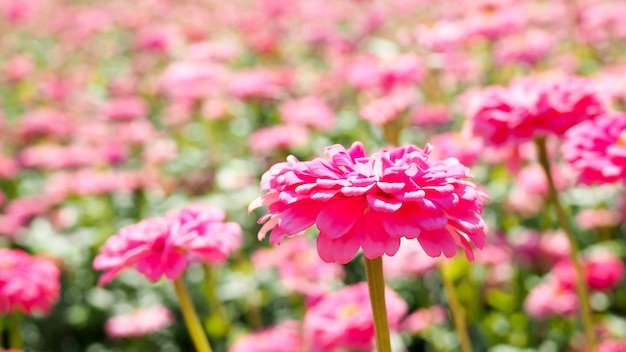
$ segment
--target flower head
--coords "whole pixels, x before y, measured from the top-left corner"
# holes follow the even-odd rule
[[[319,158],[306,162],[301,162],[291,155],[286,161],[275,165],[262,176],[261,189],[267,193],[250,204],[249,210],[269,204],[269,212],[258,221],[264,224],[259,233],[260,240],[271,230],[270,243],[277,244],[286,236],[296,235],[315,224],[320,231],[317,241],[318,252],[323,261],[348,263],[361,248],[365,256],[371,259],[384,255],[394,255],[400,247],[400,238],[417,239],[428,256],[437,257],[443,253],[446,257],[455,256],[458,244],[465,248],[468,259],[473,259],[472,244],[480,248],[485,242],[485,225],[480,215],[485,194],[477,190],[467,169],[455,159],[440,161],[429,161],[430,145],[424,150],[411,145],[383,151],[367,156],[361,143],[356,142],[347,150],[338,144],[326,148],[327,159]]]
[[[0,249],[0,313],[5,314],[16,312],[30,314],[35,311],[49,312],[59,297],[60,285],[59,280],[60,272],[57,266],[50,260],[30,255],[20,250]]]
[[[240,338],[229,348],[229,352],[285,352],[298,351],[302,350],[303,344],[298,322],[289,320],[268,328],[246,335]]]
[[[202,206],[193,206],[171,213],[164,217],[147,219],[135,224],[124,227],[116,234],[108,239],[93,262],[94,269],[106,271],[100,279],[101,285],[109,282],[122,271],[127,268],[134,267],[151,281],[156,282],[164,275],[171,280],[178,278],[192,261],[222,262],[226,260],[229,254],[241,245],[241,229],[238,224],[231,222],[224,222],[225,213],[218,209]]]
[[[335,351],[338,347],[353,350],[371,350],[374,333],[374,327],[367,283],[360,283],[348,287],[324,297],[316,304],[307,310],[304,320],[304,328],[305,340],[311,344],[311,350],[316,352],[327,351]],[[408,305],[392,290],[386,287],[385,292],[386,304],[388,312],[389,326],[391,330],[398,330],[402,319],[408,310]]]
[[[594,120],[585,121],[571,128],[567,133],[562,149],[564,157],[571,167],[579,172],[579,181],[584,184],[592,184],[597,183],[602,184],[626,181],[626,113],[606,115]]]
[[[591,81],[580,78],[572,78],[560,80],[555,80],[547,79],[522,80],[514,82],[508,87],[494,86],[488,87],[470,98],[469,111],[471,129],[474,134],[485,139],[486,144],[495,145],[520,144],[539,136],[555,135],[561,136],[570,128],[576,124],[589,119],[593,119],[605,112],[606,108],[603,100],[596,91]]]
[[[167,308],[161,305],[157,305],[149,308],[143,308],[137,309],[129,313],[115,316],[107,320],[105,327],[106,332],[109,336],[118,338],[127,337],[140,337],[155,332],[172,324],[173,320],[173,315]]]

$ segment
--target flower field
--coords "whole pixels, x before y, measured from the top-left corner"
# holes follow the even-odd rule
[[[123,352],[373,352],[626,352],[626,24],[624,0],[132,0],[0,0],[0,351]]]

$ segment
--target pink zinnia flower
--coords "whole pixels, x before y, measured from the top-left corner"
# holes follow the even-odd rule
[[[557,315],[570,315],[578,310],[579,303],[577,295],[574,290],[562,287],[556,280],[550,280],[533,288],[529,293],[524,302],[524,308],[529,315],[536,319],[544,319],[550,316]]]
[[[103,109],[103,113],[106,118],[113,121],[120,120],[131,120],[142,117],[147,117],[148,110],[148,106],[144,100],[139,97],[133,96],[115,98],[108,101],[106,106]]]
[[[29,315],[35,311],[50,312],[53,305],[59,298],[60,284],[60,272],[57,266],[50,260],[30,255],[20,250],[0,249],[0,312],[7,314],[17,312]]]
[[[602,253],[583,259],[582,268],[587,283],[590,288],[600,290],[605,290],[616,286],[622,281],[626,273],[626,268],[621,259],[609,253]],[[555,265],[551,272],[556,278],[561,286],[573,289],[575,288],[576,274],[575,269],[571,261],[567,260],[563,260]]]
[[[626,113],[605,115],[594,120],[585,121],[573,127],[566,133],[566,137],[562,147],[563,154],[565,159],[573,169],[579,172],[579,181],[584,184],[626,182]]]
[[[253,333],[246,335],[240,338],[229,348],[228,352],[284,352],[301,351],[303,347],[302,337],[300,331],[299,324],[297,321],[289,320]]]
[[[447,319],[447,312],[444,307],[435,305],[431,307],[417,310],[406,317],[402,324],[402,329],[412,334],[418,334],[426,330],[435,325],[441,325],[445,323]]]
[[[298,237],[284,243],[280,246],[257,250],[252,257],[252,262],[255,268],[261,269],[272,268],[277,268],[281,283],[290,291],[296,292],[312,297],[323,294],[329,291],[332,286],[340,281],[344,276],[343,267],[336,263],[326,263],[321,260],[312,242],[306,237]]]
[[[561,80],[545,79],[522,80],[514,82],[508,87],[494,86],[488,87],[470,98],[469,109],[470,126],[474,134],[485,139],[486,144],[495,145],[503,145],[508,143],[519,144],[540,136],[556,135],[560,137],[570,128],[580,122],[595,118],[606,111],[605,104],[595,89],[591,81],[580,78],[570,78]]]
[[[115,316],[107,320],[105,327],[106,333],[111,337],[117,338],[130,337],[140,337],[160,330],[172,324],[174,318],[171,312],[164,306],[159,305],[148,308],[139,308],[129,313]]]
[[[453,159],[442,161],[428,161],[431,149],[429,145],[423,150],[413,145],[382,151],[366,157],[362,143],[356,142],[347,151],[341,144],[325,148],[329,159],[318,158],[311,161],[301,162],[291,155],[285,162],[274,165],[262,178],[261,189],[267,193],[250,204],[249,210],[269,204],[269,212],[258,221],[264,224],[259,233],[259,240],[271,229],[270,244],[280,243],[284,237],[296,235],[315,224],[320,231],[317,241],[318,252],[323,261],[348,263],[362,247],[365,257],[372,259],[384,255],[394,255],[397,251],[402,237],[416,239],[429,256],[436,257],[443,253],[446,257],[455,256],[458,244],[465,248],[467,258],[473,260],[472,243],[481,249],[485,241],[485,225],[480,215],[485,194],[476,189],[468,169]]]
[[[374,336],[374,325],[367,283],[360,283],[348,287],[324,297],[316,304],[308,309],[304,318],[304,329],[305,339],[311,346],[311,351],[316,352],[334,351],[339,348],[370,351],[372,347]],[[390,330],[395,331],[399,330],[400,322],[408,310],[407,304],[391,289],[385,287],[385,296]]]
[[[617,211],[608,209],[598,208],[600,209],[586,209],[582,210],[577,214],[575,219],[577,226],[581,229],[587,230],[594,229],[600,229],[608,227],[617,226],[620,222],[620,217]]]
[[[332,129],[335,123],[335,114],[325,102],[316,96],[310,96],[299,99],[288,101],[280,105],[280,115],[282,120],[286,123],[296,124],[308,126],[320,129],[321,130],[328,130]]]
[[[203,206],[191,206],[176,212],[171,213],[164,217],[147,219],[135,224],[124,227],[119,232],[108,239],[94,260],[93,265],[94,269],[105,271],[99,282],[101,286],[109,282],[122,271],[127,268],[134,267],[151,281],[156,283],[163,275],[172,280],[177,279],[192,261],[223,262],[228,258],[229,254],[241,245],[242,235],[240,226],[233,222],[224,222],[225,213],[219,209]]]
[[[250,135],[248,143],[252,152],[258,155],[266,155],[274,151],[282,149],[287,150],[306,144],[310,140],[310,135],[308,129],[302,126],[287,124],[283,124],[262,128],[257,130]]]
[[[621,339],[623,340],[613,340],[605,341],[601,342],[598,346],[598,352],[626,352],[626,339]]]

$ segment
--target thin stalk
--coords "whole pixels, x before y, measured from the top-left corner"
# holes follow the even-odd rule
[[[180,304],[184,319],[193,342],[196,348],[197,352],[212,352],[211,348],[202,326],[190,298],[182,274],[179,278],[173,281],[174,288]]]
[[[596,352],[596,341],[594,332],[592,315],[589,302],[588,290],[581,263],[578,246],[559,198],[551,172],[550,160],[548,156],[545,138],[539,138],[535,140],[538,151],[539,161],[546,175],[548,183],[548,200],[552,205],[556,213],[557,219],[562,229],[567,235],[570,246],[570,258],[576,271],[576,288],[580,303],[580,312],[587,342],[587,347],[589,352]]]
[[[211,311],[210,313],[212,317],[217,317],[222,323],[218,331],[209,331],[209,335],[221,337],[227,335],[230,327],[228,323],[228,319],[227,314],[218,297],[215,288],[217,284],[213,268],[206,264],[204,265],[205,279],[203,285],[203,289]]]
[[[461,350],[464,352],[471,352],[472,350],[465,319],[465,314],[458,301],[455,292],[453,283],[445,271],[443,262],[439,262],[438,267],[450,309],[455,327],[461,343]]]
[[[9,323],[9,340],[11,349],[22,350],[23,346],[23,341],[22,339],[20,326],[21,324],[21,317],[19,313],[15,313],[10,316]]]
[[[376,351],[381,352],[391,352],[390,335],[386,308],[385,291],[385,287],[382,263],[382,257],[371,259],[364,257],[370,299],[373,315],[376,339]]]

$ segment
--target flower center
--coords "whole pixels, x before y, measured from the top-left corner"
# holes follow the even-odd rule
[[[626,147],[626,130],[623,130],[617,140],[616,144],[619,146]]]
[[[339,320],[346,320],[350,318],[356,314],[359,310],[359,306],[355,303],[349,303],[339,308],[337,316],[338,315]]]

